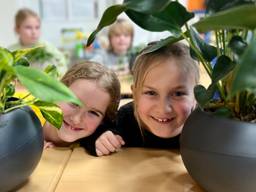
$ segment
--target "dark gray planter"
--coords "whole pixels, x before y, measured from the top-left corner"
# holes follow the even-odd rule
[[[37,117],[31,109],[27,107],[23,107],[23,108],[12,111],[6,114],[0,114],[0,191],[3,192],[8,191],[16,187],[26,181],[33,171],[38,163],[40,159],[42,153],[43,147],[43,139],[42,128],[40,122]]]
[[[234,120],[216,117],[210,115],[196,109],[191,115],[186,122],[181,135],[181,153],[182,159],[189,173],[206,191],[213,192],[255,192],[256,188],[256,124],[242,122]]]

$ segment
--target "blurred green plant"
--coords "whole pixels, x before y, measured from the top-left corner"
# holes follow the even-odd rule
[[[40,71],[33,68],[29,67],[29,62],[26,56],[39,48],[23,49],[12,52],[4,48],[0,47],[0,115],[8,112],[15,109],[20,108],[27,105],[33,105],[38,107],[45,119],[56,127],[60,129],[62,122],[62,112],[59,108],[55,103],[61,101],[65,101],[75,103],[81,105],[80,100],[63,84],[51,76],[54,76],[56,68],[52,66],[47,67],[45,72]],[[13,99],[15,92],[15,81],[17,80],[30,92],[21,99],[17,98]],[[33,97],[29,97],[32,93]],[[50,75],[46,74],[49,73]]]

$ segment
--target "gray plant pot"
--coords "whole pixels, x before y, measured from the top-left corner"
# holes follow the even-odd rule
[[[31,109],[27,107],[23,107],[23,108],[12,111],[6,114],[0,114],[0,179],[0,191],[3,192],[11,190],[15,188],[19,185],[26,181],[33,171],[38,163],[40,159],[43,149],[43,139],[42,128],[40,122],[37,117]]]
[[[181,156],[186,168],[191,176],[207,191],[212,192],[255,192],[256,188],[256,124],[242,122],[234,120],[216,117],[210,115],[196,109],[191,115],[186,122],[181,135]]]

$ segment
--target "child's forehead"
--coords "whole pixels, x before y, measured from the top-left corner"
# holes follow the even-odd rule
[[[21,24],[26,23],[32,23],[35,24],[33,23],[40,24],[40,19],[38,17],[30,15],[31,16],[27,16],[21,23]]]
[[[116,31],[111,34],[113,35],[129,35],[131,34],[127,31],[123,29],[120,29],[116,30]]]
[[[185,76],[190,76],[193,74],[189,67],[185,65],[184,64],[182,61],[175,59],[169,59],[167,60],[157,60],[148,65],[148,66],[143,75],[143,84],[147,78],[148,79],[152,77],[152,75],[155,76],[156,74],[160,77],[163,75],[173,75],[168,73],[175,73],[175,75],[180,74],[178,75]]]

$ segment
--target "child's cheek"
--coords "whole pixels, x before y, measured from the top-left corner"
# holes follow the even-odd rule
[[[182,111],[184,119],[186,120],[191,113],[194,109],[194,104],[192,103],[186,103],[188,104],[184,104],[182,108]]]

